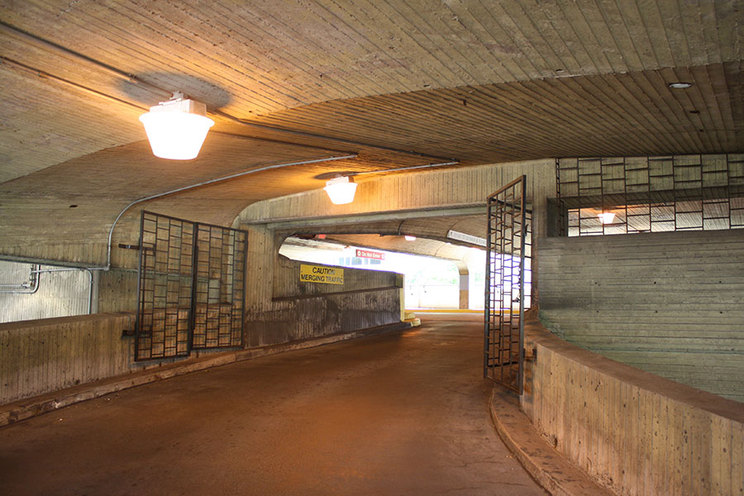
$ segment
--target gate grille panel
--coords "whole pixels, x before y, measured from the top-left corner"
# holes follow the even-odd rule
[[[211,225],[199,224],[198,228],[196,256],[194,296],[195,310],[195,322],[193,336],[193,347],[198,349],[241,346],[242,342],[242,332],[245,272],[244,254],[246,249],[246,237],[244,232]],[[243,254],[237,258],[235,254]]]
[[[525,206],[526,179],[523,175],[488,198],[488,218],[484,350],[484,376],[518,393],[522,394],[523,380],[524,312],[531,290],[530,272],[531,244],[529,228],[531,217]]]
[[[141,360],[189,355],[190,306],[193,281],[193,257],[194,223],[148,213],[143,213],[141,220],[139,292],[135,358]]]
[[[247,234],[243,231],[188,221],[143,211],[141,220],[139,288],[135,348],[135,360],[145,360],[189,356],[191,349],[207,349],[242,346],[245,281],[245,259]]]

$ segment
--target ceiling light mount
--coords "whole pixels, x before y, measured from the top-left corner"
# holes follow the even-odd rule
[[[681,81],[678,81],[674,82],[668,83],[668,87],[672,89],[688,89],[692,87],[693,83]]]
[[[210,128],[214,125],[214,121],[206,116],[206,104],[185,97],[181,91],[174,93],[171,99],[150,108],[149,112],[141,115],[139,119],[143,124],[154,155],[161,158],[176,160],[188,160],[196,158]]]
[[[350,176],[343,175],[339,175],[327,181],[324,189],[328,195],[332,203],[339,205],[351,203],[354,198],[357,185]]]

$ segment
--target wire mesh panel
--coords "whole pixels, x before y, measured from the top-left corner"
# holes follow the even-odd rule
[[[190,348],[190,336],[191,299],[193,283],[193,253],[195,226],[192,222],[144,212],[141,219],[139,290],[135,350],[135,360],[144,360],[188,355]]]
[[[198,223],[194,291],[194,311],[193,347],[200,349],[228,347],[242,346],[245,270],[246,233],[242,231]]]
[[[145,360],[185,356],[193,349],[206,349],[242,346],[245,282],[245,257],[247,245],[247,232],[188,221],[143,211],[141,222],[140,264],[135,354],[135,360]]]
[[[488,218],[484,342],[484,376],[493,380],[521,394],[523,385],[523,363],[524,327],[523,316],[531,286],[528,274],[531,255],[531,244],[529,238],[530,215],[525,206],[526,178],[523,176],[488,197]]]

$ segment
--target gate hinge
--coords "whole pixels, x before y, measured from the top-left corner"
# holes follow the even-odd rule
[[[123,249],[140,250],[140,245],[136,245],[120,243],[119,242],[118,247]]]
[[[135,330],[124,329],[123,331],[122,329],[122,338],[129,337],[133,337],[135,334]]]
[[[534,347],[528,352],[524,347],[522,350],[523,359],[526,361],[535,362],[537,362],[537,349],[538,348]]]

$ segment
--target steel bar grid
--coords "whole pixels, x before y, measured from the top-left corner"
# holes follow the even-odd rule
[[[247,232],[185,220],[143,211],[141,221],[141,242],[135,352],[136,361],[188,356],[192,349],[209,349],[241,346],[243,341],[243,325],[245,282],[245,256],[247,245]]]
[[[144,360],[189,355],[189,311],[192,282],[194,224],[189,222],[144,212],[141,219],[139,287],[137,321],[135,348],[135,360]]]
[[[695,155],[651,157],[574,158],[556,160],[556,190],[561,210],[559,231],[564,235],[577,236],[689,230],[714,230],[744,228],[744,155],[740,154],[722,155]],[[613,221],[601,221],[599,213],[615,213]]]
[[[242,346],[242,325],[245,277],[245,264],[244,255],[236,256],[245,253],[247,233],[221,227],[203,224],[199,224],[197,234],[196,265],[194,293],[195,321],[193,336],[193,348],[200,349]]]
[[[530,227],[531,217],[525,205],[526,178],[523,176],[488,197],[488,218],[484,342],[484,376],[520,394],[523,387],[524,310],[531,291],[530,265],[531,253]]]

